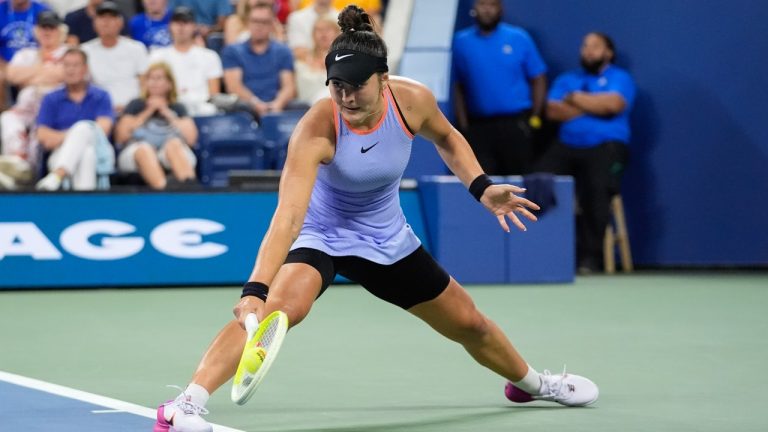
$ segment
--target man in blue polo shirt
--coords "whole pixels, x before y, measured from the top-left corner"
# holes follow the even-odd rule
[[[547,114],[550,119],[562,122],[559,133],[559,140],[550,147],[537,166],[537,170],[574,176],[576,190],[582,213],[577,219],[577,247],[580,274],[598,270],[603,257],[603,238],[610,216],[610,201],[613,195],[619,192],[619,180],[629,156],[628,143],[630,138],[629,115],[634,102],[636,90],[634,82],[628,72],[614,65],[615,50],[613,42],[606,34],[593,32],[585,36],[581,49],[581,70],[563,73],[554,82],[549,94]]]
[[[51,172],[37,183],[36,189],[52,191],[60,189],[64,178],[68,178],[74,190],[92,190],[97,188],[97,174],[105,175],[112,171],[114,164],[114,151],[106,137],[112,127],[114,117],[111,100],[107,92],[89,83],[88,78],[87,54],[78,48],[70,48],[61,59],[64,75],[64,87],[54,90],[43,98],[37,120],[37,138],[45,149],[52,152],[48,160],[48,167]]]
[[[274,12],[271,5],[260,3],[251,8],[248,18],[248,28],[251,35],[250,39],[244,42],[227,46],[221,53],[224,72],[224,81],[228,92],[237,95],[241,101],[247,104],[259,117],[271,112],[281,112],[296,95],[294,80],[292,52],[285,44],[269,39],[274,21]]]
[[[529,34],[521,28],[500,22],[503,13],[501,0],[476,0],[473,9],[476,25],[456,34],[453,44],[453,77],[455,81],[455,113],[459,129],[466,133],[467,138],[485,172],[494,175],[523,174],[529,172],[533,153],[533,132],[541,126],[541,115],[546,101],[546,66]]]

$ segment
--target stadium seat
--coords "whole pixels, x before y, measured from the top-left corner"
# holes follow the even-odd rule
[[[198,117],[194,119],[199,131],[197,151],[198,157],[198,175],[202,184],[208,186],[219,187],[228,186],[228,171],[232,170],[253,169],[265,169],[265,149],[263,140],[258,126],[251,116],[246,113],[233,113],[229,114],[205,117]]]
[[[215,32],[209,34],[206,39],[206,47],[220,54],[225,45],[224,36],[222,32]]]
[[[264,140],[267,163],[266,169],[281,170],[284,164],[287,153],[287,148],[290,137],[296,125],[307,110],[290,110],[280,113],[268,114],[262,117],[260,122],[261,132]]]

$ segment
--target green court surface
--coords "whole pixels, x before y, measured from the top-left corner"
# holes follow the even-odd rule
[[[717,273],[642,273],[630,276],[580,278],[574,285],[509,286],[471,286],[467,287],[481,310],[498,322],[533,367],[560,372],[566,363],[569,371],[591,377],[601,388],[601,397],[593,407],[576,409],[541,403],[514,406],[503,397],[503,380],[474,363],[461,347],[440,337],[416,318],[375,298],[357,286],[333,286],[316,304],[308,319],[289,333],[279,358],[252,400],[242,408],[229,402],[229,383],[209,401],[210,421],[246,431],[338,431],[343,432],[446,431],[767,431],[768,425],[764,410],[768,403],[768,276],[764,273],[729,274]],[[231,315],[231,308],[238,298],[239,288],[193,288],[11,292],[0,293],[0,370],[151,407],[177,394],[165,384],[185,385],[207,344]]]

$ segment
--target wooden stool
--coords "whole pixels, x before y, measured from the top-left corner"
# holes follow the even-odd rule
[[[628,273],[633,271],[633,266],[629,241],[624,213],[623,203],[621,195],[617,194],[612,198],[610,206],[611,206],[612,221],[607,225],[604,240],[604,267],[605,273],[612,274],[616,272],[615,253],[616,255],[615,247],[618,246],[621,259],[621,264],[623,272]]]

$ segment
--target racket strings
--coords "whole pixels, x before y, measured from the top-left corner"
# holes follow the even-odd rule
[[[268,325],[257,342],[257,346],[261,346],[268,354],[270,346],[271,346],[275,338],[277,332],[280,325],[279,320],[273,319],[268,324]],[[243,387],[247,387],[254,379],[258,375],[259,371],[258,369],[252,373],[246,370],[243,371],[242,384]],[[237,391],[241,394],[247,390],[244,388]]]
[[[261,345],[265,350],[269,350],[269,348],[272,344],[279,326],[279,320],[272,320],[266,330],[262,336],[260,340]]]

